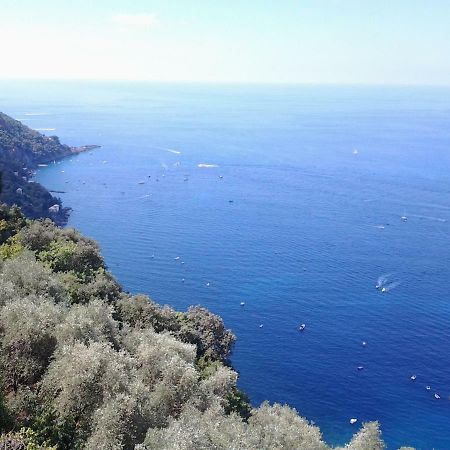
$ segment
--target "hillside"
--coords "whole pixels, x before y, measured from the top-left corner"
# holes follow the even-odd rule
[[[226,450],[231,449],[254,450],[330,450],[319,430],[287,406],[263,404],[258,408],[251,408],[246,397],[236,386],[238,375],[228,363],[235,337],[224,325],[222,319],[200,306],[192,307],[186,312],[177,312],[167,306],[160,306],[144,295],[131,295],[124,292],[106,268],[97,244],[74,230],[58,228],[49,221],[26,221],[18,209],[1,205],[0,210],[0,377],[0,449],[53,449]],[[346,448],[350,450],[378,450],[383,448],[377,422],[363,425]]]
[[[39,164],[45,164],[61,158],[75,154],[93,147],[92,146],[78,147],[71,147],[61,144],[56,136],[46,136],[28,127],[0,112],[0,172],[2,173],[3,189],[0,195],[0,200],[10,205],[15,204],[21,207],[24,214],[31,218],[38,218],[47,217],[59,224],[65,223],[70,209],[63,207],[60,199],[54,197],[41,185],[33,181],[32,177]],[[53,205],[57,206],[49,210]]]

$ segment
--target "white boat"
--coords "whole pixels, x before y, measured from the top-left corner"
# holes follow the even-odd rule
[[[429,390],[427,391],[431,390],[431,386],[426,386],[426,390]]]
[[[350,420],[350,424],[352,424],[352,425],[356,423],[357,423],[358,419],[354,418],[351,418]]]
[[[441,398],[439,394],[435,393],[434,396],[436,399],[440,399]]]
[[[415,375],[413,375],[410,377],[412,381],[416,380],[417,376]]]
[[[401,215],[401,220],[405,222],[408,220],[407,216],[403,215],[402,217]]]
[[[304,323],[299,326],[299,331],[304,331],[306,327],[306,323],[305,325]]]
[[[242,301],[241,303],[240,301],[240,306],[244,306],[245,304],[246,303]]]

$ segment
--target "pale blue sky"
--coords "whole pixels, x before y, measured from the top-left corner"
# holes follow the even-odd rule
[[[169,0],[0,0],[0,39],[1,44],[0,78],[124,79],[130,80],[236,82],[408,84],[450,84],[450,0]]]

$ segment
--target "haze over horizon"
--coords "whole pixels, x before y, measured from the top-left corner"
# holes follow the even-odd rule
[[[266,0],[241,2],[235,0],[227,3],[198,0],[171,1],[153,0],[137,0],[131,4],[122,0],[64,2],[49,0],[34,2],[30,0],[3,0],[0,22],[0,39],[8,45],[3,45],[0,79],[68,79],[189,82],[402,84],[450,85],[450,29],[446,20],[450,15],[450,2],[442,0],[359,1],[355,0],[281,0],[275,5]]]

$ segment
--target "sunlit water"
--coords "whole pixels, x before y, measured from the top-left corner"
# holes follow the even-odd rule
[[[264,399],[288,403],[320,426],[328,443],[343,444],[364,421],[379,420],[389,449],[408,444],[421,449],[450,449],[450,277],[450,89],[390,88],[93,84],[4,83],[0,85],[1,110],[46,133],[55,134],[70,145],[101,144],[102,148],[42,169],[36,178],[50,189],[66,191],[61,198],[74,209],[69,223],[100,242],[109,267],[128,291],[148,293],[154,300],[182,309],[199,303],[221,315],[238,338],[231,362],[240,373],[239,384],[257,405]],[[382,275],[388,275],[382,284],[389,293],[374,288]],[[298,332],[299,324],[306,323],[305,332]],[[358,418],[357,425],[350,425],[349,418]]]

